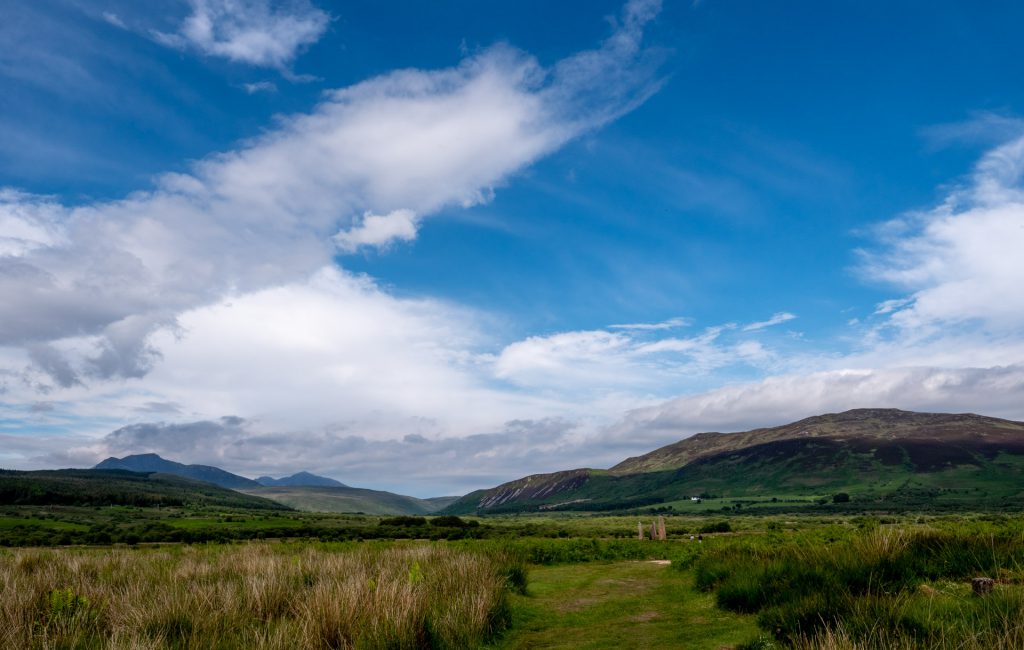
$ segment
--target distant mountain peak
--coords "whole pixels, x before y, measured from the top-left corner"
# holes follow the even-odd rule
[[[291,475],[277,479],[267,476],[262,476],[256,479],[256,482],[263,486],[270,487],[348,487],[348,486],[334,479],[313,474],[306,471],[301,471]]]
[[[165,459],[154,453],[131,454],[122,458],[110,457],[96,465],[93,469],[117,469],[138,472],[155,472],[176,475],[195,480],[207,482],[230,489],[250,488],[260,485],[255,481],[226,471],[217,467],[204,465],[187,465]]]

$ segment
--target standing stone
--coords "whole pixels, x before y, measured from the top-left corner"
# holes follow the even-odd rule
[[[977,577],[972,580],[972,589],[975,595],[980,596],[984,596],[992,592],[994,585],[994,580],[987,577]]]
[[[665,520],[663,516],[659,516],[658,521],[658,539],[663,541],[667,539],[666,530]]]
[[[650,527],[650,536],[651,540],[655,540],[658,539],[657,532],[657,528],[656,524],[653,520]]]
[[[643,526],[642,522],[638,522],[638,538],[641,542],[645,539],[644,535]]]

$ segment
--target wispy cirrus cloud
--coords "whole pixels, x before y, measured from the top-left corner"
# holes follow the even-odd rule
[[[126,29],[128,28],[126,24],[118,14],[108,11],[104,11],[101,15],[103,20],[109,24],[122,29]]]
[[[246,83],[241,86],[250,95],[263,92],[266,93],[273,93],[277,91],[277,86],[273,82],[265,81],[260,81],[258,82]]]
[[[609,329],[622,330],[649,331],[671,329],[686,327],[692,324],[692,319],[681,317],[675,317],[660,322],[648,323],[615,324],[607,326]]]
[[[769,318],[769,319],[748,324],[743,327],[743,331],[755,331],[790,321],[796,318],[796,315],[788,312],[778,312]]]

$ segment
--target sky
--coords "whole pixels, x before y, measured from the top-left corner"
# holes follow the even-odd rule
[[[423,496],[461,494],[529,474],[579,467],[605,467],[698,432],[744,430],[862,406],[977,413],[1024,421],[1024,43],[1020,3],[625,0],[591,2],[352,0],[42,0],[0,3],[0,466],[17,469],[91,466],[107,456],[154,452],[181,462],[213,464],[247,476],[313,471],[353,485]]]

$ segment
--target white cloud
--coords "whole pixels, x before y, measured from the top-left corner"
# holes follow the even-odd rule
[[[676,317],[667,320],[655,323],[612,324],[608,326],[609,329],[630,330],[659,330],[680,328],[688,326],[692,324],[692,319],[681,317]]]
[[[195,49],[208,56],[222,57],[234,62],[284,69],[292,62],[301,49],[318,41],[327,28],[331,17],[305,0],[291,0],[287,2],[272,2],[268,0],[189,0],[191,11],[175,34],[154,32],[156,39],[166,45],[181,49]]]
[[[762,329],[786,322],[795,319],[796,315],[786,312],[778,312],[768,319],[768,320],[751,323],[743,327],[743,331],[754,331]]]
[[[32,196],[10,189],[0,188],[0,259],[20,257],[34,250],[61,244],[61,232],[60,223],[63,216],[63,209],[45,198]]]
[[[703,430],[737,430],[783,423],[819,413],[862,407],[889,407],[947,412],[971,411],[1021,420],[1024,416],[1024,297],[1020,287],[1024,272],[1024,204],[1024,138],[1018,138],[997,147],[983,156],[967,183],[953,191],[937,208],[903,217],[881,227],[884,249],[863,255],[865,276],[910,291],[909,295],[881,302],[874,311],[874,322],[855,351],[845,354],[819,355],[807,354],[789,359],[790,372],[680,397],[654,406],[634,410],[606,435],[609,440],[626,438],[660,444]],[[765,323],[779,320],[783,312]]]
[[[874,315],[880,315],[889,314],[899,309],[904,307],[913,302],[913,298],[898,298],[884,301],[878,304],[874,312]]]
[[[466,463],[460,485],[484,485],[497,473],[522,471],[549,452],[550,470],[583,449],[579,422],[606,417],[640,403],[634,396],[603,395],[581,419],[573,401],[509,386],[494,375],[494,318],[433,300],[394,297],[366,278],[343,272],[332,263],[336,251],[415,237],[415,227],[443,207],[486,202],[509,176],[565,143],[633,108],[657,88],[656,63],[640,46],[640,30],[657,3],[632,2],[614,35],[597,50],[576,55],[548,69],[509,46],[496,46],[443,71],[403,70],[329,93],[311,112],[282,118],[276,128],[226,153],[209,156],[181,173],[163,175],[154,188],[117,200],[66,207],[51,198],[6,191],[0,197],[4,239],[0,262],[0,300],[11,317],[0,320],[0,419],[13,439],[4,458],[8,466],[88,464],[109,451],[145,451],[98,441],[102,434],[159,416],[172,419],[156,432],[172,436],[179,424],[215,422],[224,414],[245,415],[245,425],[221,430],[207,448],[160,447],[186,461],[223,458],[228,468],[330,467],[383,481],[385,466],[420,481]],[[415,443],[424,465],[419,474],[397,461]],[[41,438],[33,433],[41,426],[75,433]],[[48,409],[31,409],[45,395]]]
[[[631,1],[609,41],[545,69],[529,56],[506,46],[493,47],[445,71],[404,70],[329,93],[311,112],[284,118],[276,129],[121,200],[72,206],[10,190],[0,192],[0,303],[9,317],[0,320],[0,422],[15,422],[18,403],[33,423],[74,428],[77,437],[37,439],[3,433],[5,459],[92,459],[102,453],[148,443],[188,461],[221,461],[230,469],[277,473],[306,468],[350,479],[396,470],[412,482],[460,466],[465,487],[487,485],[496,476],[614,461],[701,429],[740,429],[784,422],[815,413],[867,406],[977,411],[1024,418],[1024,297],[1018,286],[1024,274],[1023,140],[1012,141],[986,154],[968,183],[937,208],[889,223],[882,250],[865,256],[864,273],[904,294],[878,305],[855,352],[811,351],[784,357],[763,329],[795,317],[786,311],[750,324],[715,326],[686,337],[672,330],[691,324],[683,318],[537,336],[503,345],[490,316],[434,300],[402,298],[333,265],[334,253],[413,240],[426,219],[445,207],[485,202],[512,175],[571,139],[629,110],[657,89],[656,61],[640,47],[641,28],[658,3]],[[96,438],[142,418],[175,420]],[[295,54],[287,54],[252,55],[259,65],[285,65]],[[225,414],[243,415],[246,421],[210,428]],[[623,422],[602,433],[600,427],[628,410]],[[211,44],[231,40],[213,28]]]
[[[606,435],[613,439],[628,437],[640,446],[662,444],[702,431],[734,431],[783,424],[814,415],[865,407],[947,412],[969,411],[1018,419],[1024,416],[1024,364],[987,368],[954,368],[904,367],[869,369],[848,369],[801,374],[772,376],[762,380],[727,386],[702,393],[680,397],[661,404],[632,411]]]
[[[243,84],[243,87],[248,94],[255,94],[261,92],[267,92],[272,93],[277,91],[277,87],[274,83],[267,81],[261,81],[259,82],[247,83]]]
[[[152,343],[163,351],[163,358],[146,379],[147,388],[198,413],[238,413],[277,428],[306,429],[327,425],[355,427],[359,434],[370,438],[387,437],[399,432],[465,434],[496,421],[511,419],[528,410],[544,411],[542,402],[488,389],[477,354],[490,343],[481,330],[486,317],[453,305],[425,299],[400,299],[383,292],[369,279],[326,268],[306,281],[246,294],[182,314],[178,319],[184,335],[176,341],[172,332],[156,334]]]
[[[1024,120],[1018,117],[987,111],[979,111],[971,114],[969,119],[959,122],[934,125],[924,128],[921,133],[927,143],[934,149],[939,149],[956,144],[976,144],[981,143],[987,146],[994,146],[1020,137],[1024,130]]]
[[[101,14],[104,21],[112,25],[121,29],[127,29],[125,22],[116,14],[112,12],[106,11]]]
[[[602,330],[564,332],[547,336],[533,336],[506,346],[495,360],[496,375],[517,385],[543,389],[566,395],[597,394],[607,391],[628,391],[659,395],[683,388],[695,377],[704,377],[713,370],[739,366],[750,368],[769,366],[774,360],[774,355],[757,340],[735,336],[731,326],[707,328],[702,334],[685,338],[675,337],[651,338],[650,333],[659,331],[641,328],[614,332]]]
[[[77,378],[141,377],[157,362],[163,349],[148,340],[161,328],[173,332],[180,314],[224,297],[300,282],[333,261],[332,234],[342,233],[334,243],[342,247],[385,244],[390,238],[412,239],[415,223],[444,207],[485,202],[507,177],[575,137],[628,110],[657,86],[654,71],[639,44],[641,22],[632,3],[622,27],[598,50],[578,54],[545,71],[532,57],[504,45],[488,49],[452,68],[434,71],[402,70],[329,93],[311,112],[282,118],[278,127],[232,151],[209,156],[184,173],[163,175],[154,190],[135,193],[121,200],[66,207],[50,199],[4,191],[0,211],[8,235],[0,243],[7,256],[0,259],[0,301],[18,318],[0,321],[0,347],[45,344],[65,355]],[[66,384],[66,372],[53,377]]]
[[[413,211],[405,209],[399,209],[384,215],[375,215],[369,212],[365,213],[359,223],[352,226],[349,230],[338,232],[333,239],[340,249],[346,252],[354,252],[363,246],[383,248],[397,240],[404,241],[411,241],[415,239],[419,220]]]
[[[992,150],[981,159],[968,185],[952,193],[942,205],[932,211],[913,214],[886,225],[887,248],[880,253],[866,255],[864,271],[870,277],[911,291],[909,296],[881,304],[877,313],[887,315],[886,326],[894,329],[899,340],[906,344],[934,336],[960,335],[967,329],[980,339],[1010,335],[1018,337],[1024,325],[1024,293],[1019,289],[1024,273],[1024,191],[1020,188],[1024,171],[1024,138],[1018,138]]]
[[[148,422],[121,427],[100,439],[54,456],[57,465],[67,457],[84,464],[112,455],[119,456],[144,450],[189,462],[213,464],[247,476],[291,474],[296,466],[355,485],[391,489],[422,496],[461,494],[496,480],[512,479],[537,470],[558,470],[566,460],[585,451],[573,424],[556,418],[537,420],[513,420],[482,432],[459,438],[440,438],[413,433],[387,440],[372,440],[344,430],[329,429],[313,432],[267,433],[259,423],[234,416],[176,423]]]

